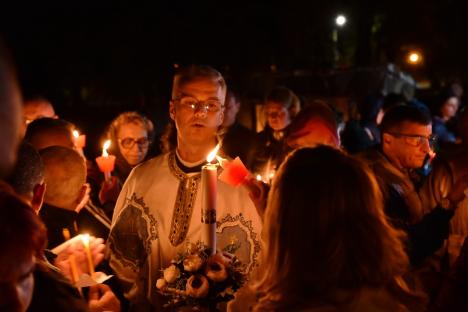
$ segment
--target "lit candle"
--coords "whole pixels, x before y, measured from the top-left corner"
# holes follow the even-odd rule
[[[207,158],[208,163],[202,167],[201,179],[202,185],[202,221],[202,242],[211,250],[212,254],[216,254],[216,208],[217,186],[217,173],[218,165],[210,163],[216,156],[217,151],[219,150],[220,144],[218,144],[214,150],[210,152]]]
[[[271,172],[271,159],[268,159],[267,163],[264,169],[264,174],[262,175],[265,180],[265,181],[269,181],[269,176]]]
[[[94,273],[94,265],[92,256],[89,244],[89,240],[90,240],[89,234],[83,234],[81,237],[85,252],[87,256],[89,272],[90,276],[93,277]]]
[[[114,170],[114,166],[116,157],[113,155],[109,155],[107,151],[111,144],[111,140],[108,140],[104,143],[103,148],[102,155],[96,158],[96,163],[97,163],[100,170],[100,171],[104,173],[105,179],[107,181],[109,180],[111,176],[111,172]]]
[[[79,278],[78,276],[78,272],[76,264],[75,256],[76,255],[73,254],[69,255],[68,259],[70,267],[70,271],[73,285],[75,285],[77,282]],[[67,228],[63,228],[62,230],[63,236],[67,242],[68,241],[70,240],[70,232]]]
[[[86,145],[86,135],[80,135],[78,131],[77,130],[73,130],[74,141],[75,145],[76,148],[81,149],[85,147]]]

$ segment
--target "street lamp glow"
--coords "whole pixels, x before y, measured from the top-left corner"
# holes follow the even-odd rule
[[[410,52],[408,55],[407,59],[408,63],[415,65],[420,63],[422,59],[422,57],[420,53],[418,52]]]
[[[340,27],[344,26],[346,24],[347,20],[345,16],[340,14],[340,15],[337,16],[335,20],[336,25]]]

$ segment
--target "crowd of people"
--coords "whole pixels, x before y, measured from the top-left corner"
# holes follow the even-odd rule
[[[157,143],[153,122],[139,112],[123,112],[113,119],[103,136],[114,143],[108,152],[117,158],[111,177],[106,179],[95,162],[88,159],[76,145],[73,124],[57,116],[52,104],[42,97],[22,101],[10,58],[2,45],[0,51],[0,268],[0,311],[164,311],[167,300],[155,286],[162,272],[187,245],[202,240],[202,222],[201,170],[210,151],[221,144],[219,163],[239,156],[250,171],[249,182],[238,188],[219,180],[217,192],[216,233],[219,250],[235,242],[239,248],[235,251],[248,281],[229,304],[218,308],[240,311],[468,311],[468,242],[464,243],[468,227],[468,110],[462,109],[461,92],[444,91],[432,113],[423,103],[394,94],[369,96],[361,102],[359,115],[349,117],[344,127],[334,107],[321,100],[304,102],[290,89],[283,86],[274,87],[264,100],[265,129],[257,133],[236,121],[243,97],[227,84],[221,73],[209,66],[193,65],[179,69],[174,78],[168,111],[171,120],[160,140],[161,154],[154,156],[149,153],[150,147]],[[92,275],[95,269],[115,276],[105,282],[88,287],[76,287],[77,277],[84,273]],[[85,233],[91,234],[89,246],[70,242],[70,238]]]

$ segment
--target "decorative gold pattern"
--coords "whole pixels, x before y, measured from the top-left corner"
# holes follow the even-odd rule
[[[251,244],[251,248],[249,252],[250,263],[245,263],[245,273],[250,274],[255,267],[258,266],[258,256],[261,249],[261,246],[258,235],[260,234],[255,232],[251,220],[246,220],[241,212],[240,214],[233,216],[229,214],[227,215],[221,220],[217,222],[217,234],[221,233],[224,228],[229,227],[237,226],[246,233],[249,240]],[[231,243],[234,239],[234,237],[230,237]],[[242,241],[241,243],[241,249],[242,247]]]
[[[174,152],[171,152],[168,157],[169,167],[170,171],[180,180],[176,199],[171,223],[171,227],[169,235],[169,240],[173,246],[177,246],[185,241],[188,232],[194,206],[199,183],[201,179],[201,172],[192,176],[187,176],[177,165]]]
[[[202,209],[202,213],[201,222],[205,224],[212,224],[216,223],[216,210],[212,209],[206,210],[207,209]]]

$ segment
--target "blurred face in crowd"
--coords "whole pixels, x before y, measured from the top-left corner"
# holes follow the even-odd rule
[[[176,124],[178,145],[204,145],[214,143],[219,126],[223,123],[224,113],[225,90],[221,87],[217,81],[209,79],[199,79],[186,83],[181,86],[177,86],[175,91],[176,97],[170,102],[170,115]]]
[[[142,124],[138,123],[127,123],[120,126],[117,133],[119,148],[120,152],[129,165],[134,166],[142,162],[146,156],[148,152],[149,142],[147,129]]]
[[[282,130],[289,125],[291,121],[289,113],[286,107],[280,103],[270,101],[265,104],[265,112],[268,124],[272,129],[277,131]]]
[[[226,96],[226,100],[224,114],[224,119],[223,126],[228,127],[234,124],[236,119],[237,113],[238,113],[240,108],[240,104],[239,100],[235,97],[231,95],[230,96]]]
[[[37,119],[46,117],[51,118],[57,118],[52,104],[47,101],[43,100],[31,100],[33,101],[28,101],[24,103],[23,108],[23,118],[25,123],[28,124],[32,121]]]
[[[35,266],[35,258],[32,256],[22,260],[24,261],[18,260],[8,268],[3,268],[0,277],[0,311],[10,311],[14,312],[21,311],[26,311],[26,310],[30,303],[32,298],[34,283],[33,271]]]
[[[294,149],[306,147],[314,148],[318,145],[326,145],[334,147],[339,147],[331,131],[324,123],[319,120],[311,120],[302,127],[302,128],[293,133],[287,138],[287,142],[288,146]]]
[[[423,164],[426,156],[431,149],[431,146],[433,142],[432,131],[432,124],[424,125],[412,122],[403,122],[401,126],[396,130],[388,133],[384,133],[383,138],[383,146],[384,152],[398,167],[409,169],[413,169],[420,168]]]
[[[23,137],[26,131],[27,125],[33,121],[40,118],[58,118],[51,103],[47,101],[38,99],[40,100],[36,100],[26,101],[23,105],[23,123],[21,129],[21,136]]]
[[[445,101],[441,108],[441,115],[443,118],[449,120],[447,119],[453,118],[456,114],[459,106],[459,102],[458,98],[454,97],[451,97]]]

